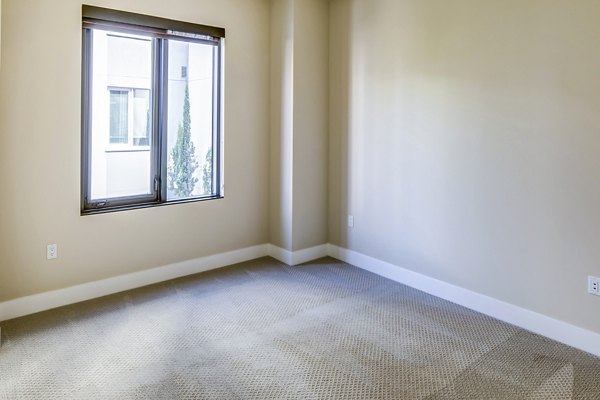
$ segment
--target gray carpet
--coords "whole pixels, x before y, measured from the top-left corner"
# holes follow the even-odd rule
[[[600,359],[332,259],[325,259],[297,267],[288,267],[270,258],[266,258],[1,323],[3,345],[0,349],[0,399],[403,399],[600,399]]]

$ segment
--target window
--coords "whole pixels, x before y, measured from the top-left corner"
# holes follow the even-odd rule
[[[123,143],[128,143],[128,91],[120,90],[110,90],[110,144]]]
[[[150,142],[150,90],[130,88],[122,89],[108,88],[110,104],[109,115],[110,122],[109,139],[110,144],[125,144],[131,146],[149,146]]]
[[[112,211],[181,202],[219,198],[223,196],[221,115],[222,93],[222,68],[224,37],[224,29],[84,5],[82,9],[83,19],[82,130],[82,214]]]

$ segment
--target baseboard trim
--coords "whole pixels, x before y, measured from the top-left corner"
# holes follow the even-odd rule
[[[328,249],[329,256],[395,281],[425,292],[514,325],[600,357],[600,334],[596,333],[521,307],[457,286],[357,252],[329,244]]]
[[[323,257],[328,256],[328,245],[325,244],[293,252],[281,248],[270,244],[265,244],[217,254],[132,273],[52,291],[26,296],[0,303],[0,322],[47,310],[92,299],[173,279],[219,268],[230,265],[263,257],[270,256],[289,265],[296,265]]]
[[[140,287],[202,272],[219,268],[230,265],[263,257],[269,255],[269,248],[268,244],[264,244],[236,250],[185,261],[115,277],[87,283],[66,288],[23,297],[0,303],[0,321],[11,319],[59,307]]]
[[[596,333],[521,307],[430,277],[358,252],[330,244],[325,244],[293,252],[270,244],[265,244],[217,254],[146,270],[48,292],[23,297],[0,303],[0,321],[11,319],[71,304],[185,276],[191,275],[266,256],[270,256],[288,265],[297,265],[323,257],[329,256],[395,281],[444,299],[579,349],[600,357],[600,334]]]
[[[296,251],[290,251],[271,244],[268,244],[268,255],[288,265],[294,266],[324,257],[327,257],[329,248],[327,244],[320,245]]]
[[[268,251],[268,255],[273,258],[288,265],[292,265],[292,252],[288,250],[282,248],[268,243],[267,247]]]

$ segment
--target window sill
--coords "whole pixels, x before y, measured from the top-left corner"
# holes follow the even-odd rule
[[[214,196],[197,197],[185,199],[164,201],[165,202],[153,202],[114,206],[108,206],[92,209],[82,209],[80,215],[84,216],[124,211],[164,206],[199,202],[224,199],[224,195],[216,195]]]

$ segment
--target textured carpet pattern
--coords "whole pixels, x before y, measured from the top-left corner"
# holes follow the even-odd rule
[[[0,399],[427,399],[431,400],[454,399],[600,399],[600,359],[464,308],[328,258],[298,267],[289,267],[267,258],[1,323],[3,345],[0,349]]]

